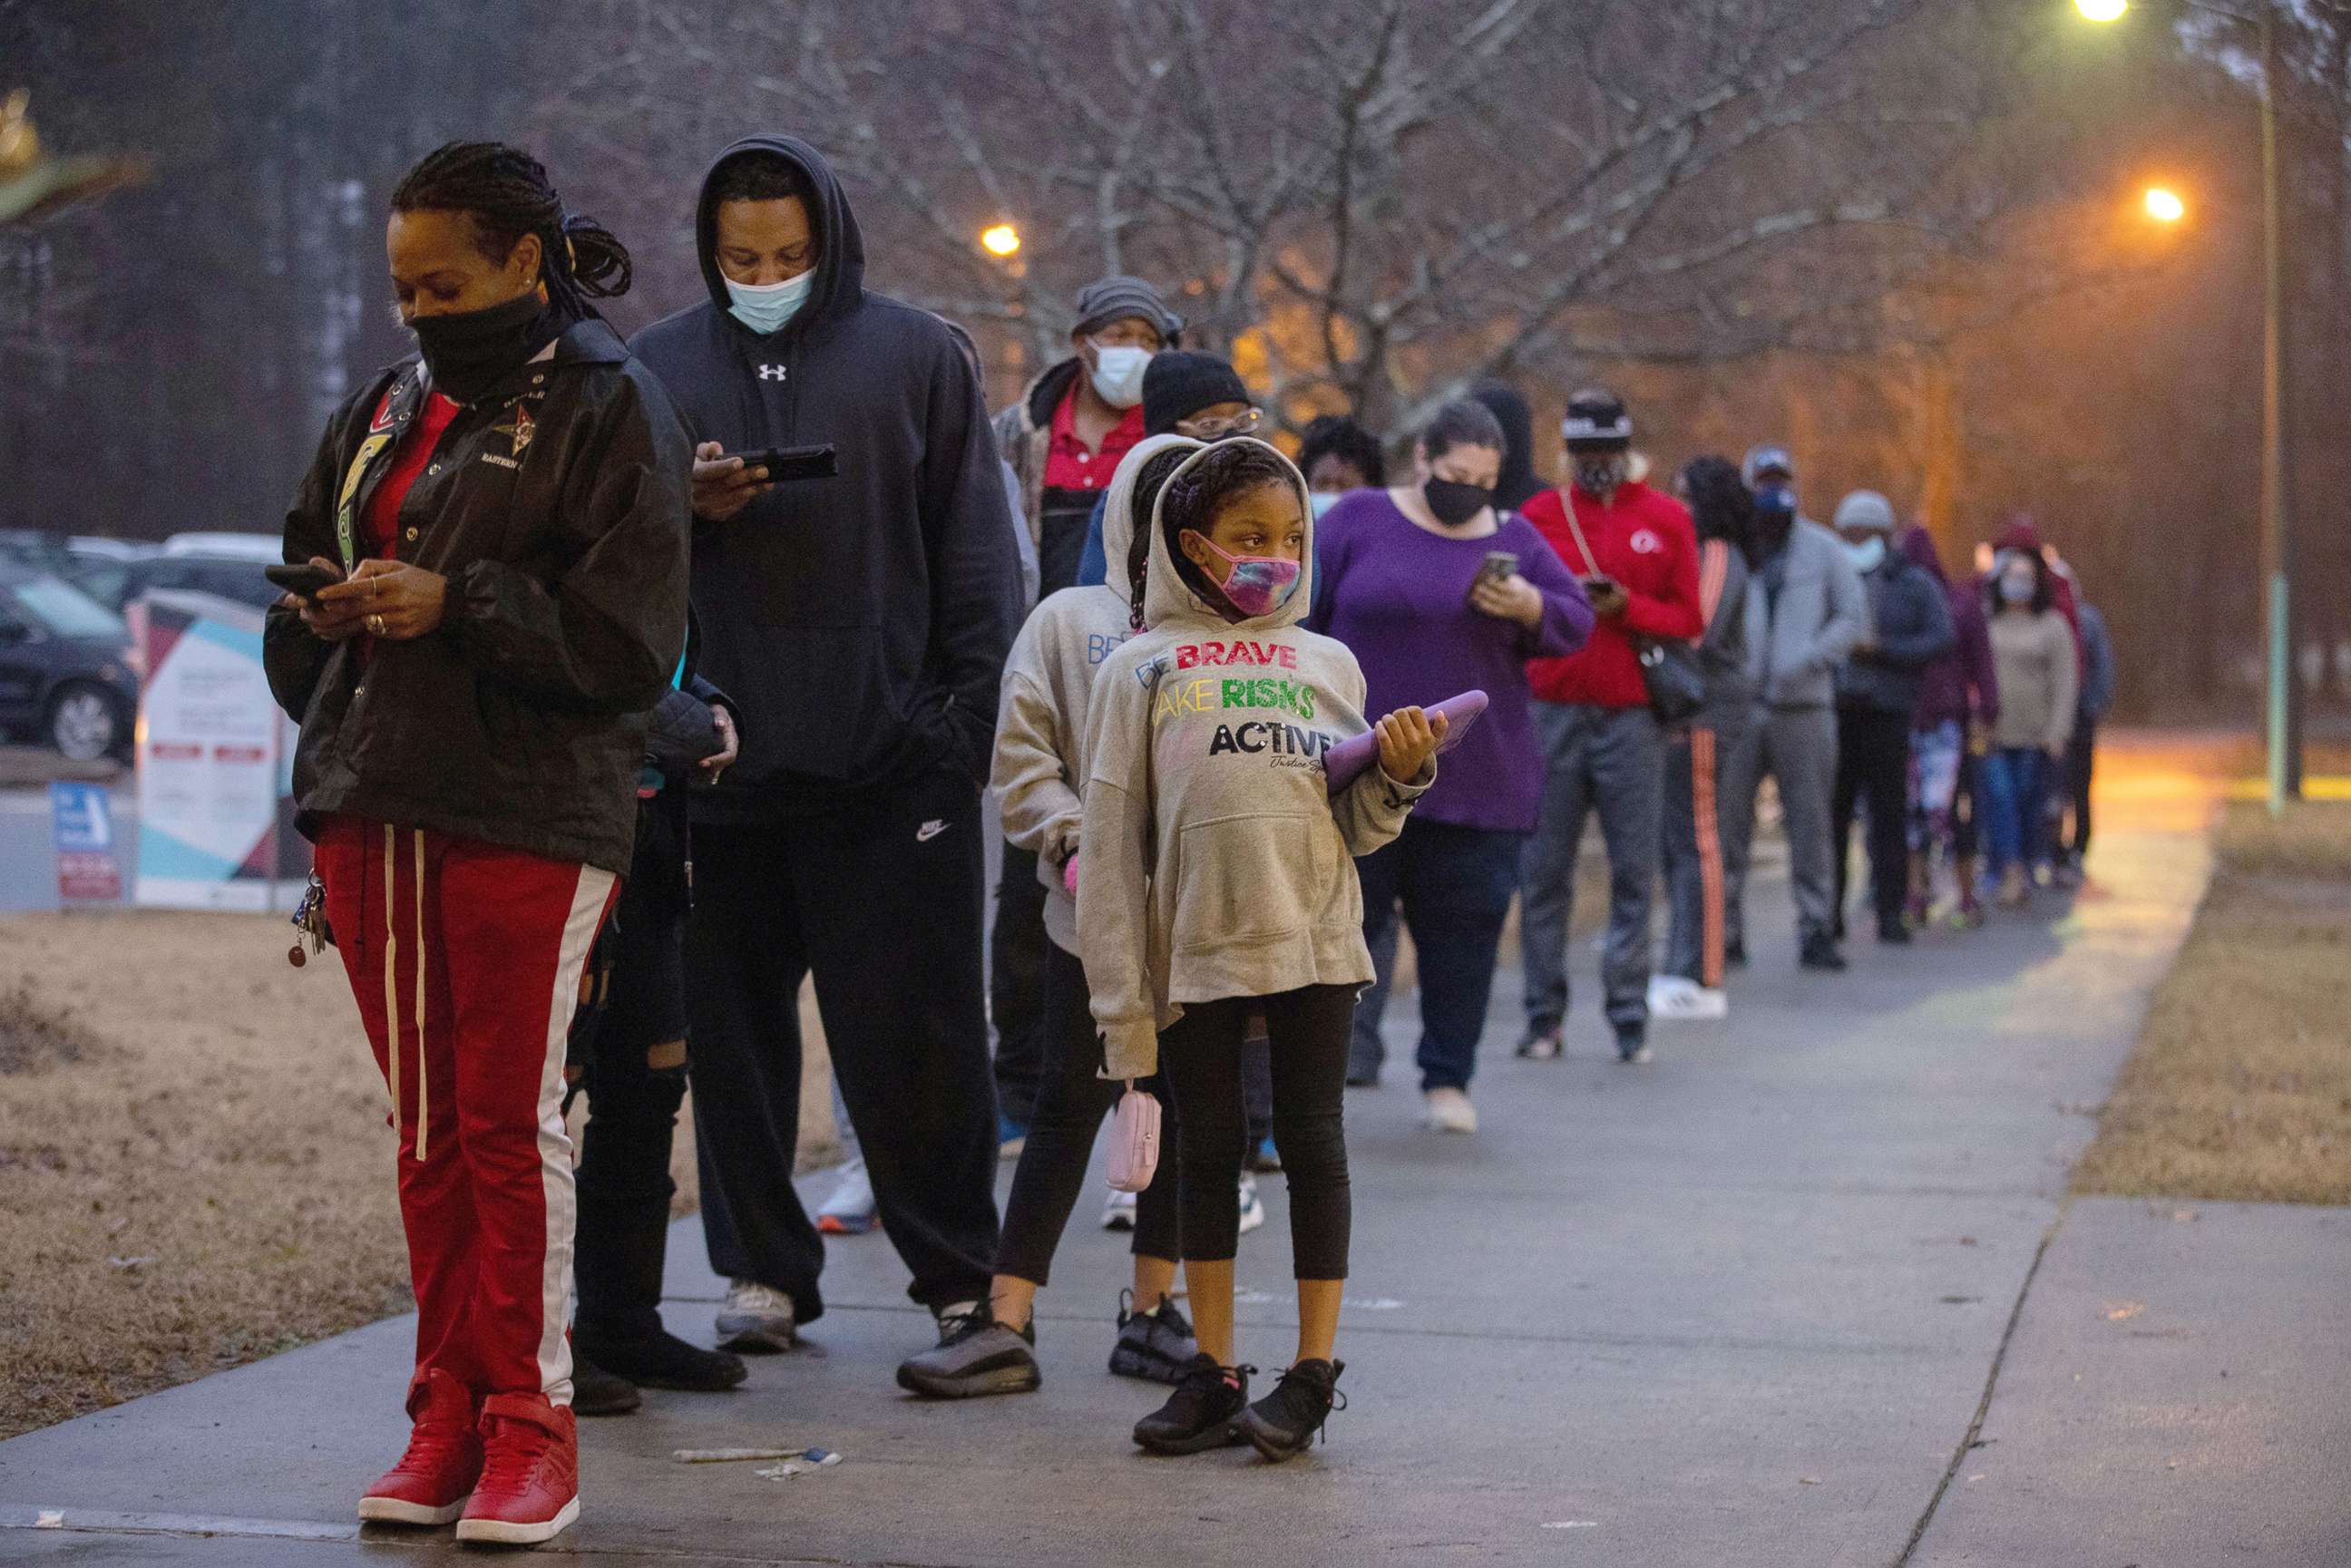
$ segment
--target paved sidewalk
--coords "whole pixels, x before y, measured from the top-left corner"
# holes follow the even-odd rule
[[[1394,1061],[1387,1088],[1350,1096],[1357,1250],[1342,1342],[1352,1406],[1312,1457],[1277,1469],[1234,1452],[1165,1462],[1137,1456],[1125,1429],[1157,1396],[1102,1372],[1124,1255],[1081,1202],[1040,1323],[1046,1385],[1037,1396],[932,1406],[900,1396],[891,1368],[929,1334],[885,1240],[834,1243],[827,1314],[803,1354],[759,1361],[745,1390],[717,1398],[651,1393],[640,1416],[587,1425],[585,1519],[559,1549],[632,1562],[954,1564],[1575,1563],[1883,1568],[1904,1558],[1974,1421],[2075,1155],[2202,887],[2204,792],[2183,787],[2106,812],[2096,868],[2106,893],[2052,924],[2004,918],[1975,936],[1938,934],[1902,952],[1855,943],[1852,975],[1823,980],[1794,970],[1784,883],[1755,888],[1756,968],[1739,979],[1729,1023],[1657,1030],[1658,1061],[1639,1071],[1607,1062],[1584,953],[1566,1061],[1517,1062],[1515,980],[1500,987],[1479,1092],[1485,1131],[1443,1141],[1416,1128],[1417,1097]],[[361,1537],[349,1521],[355,1491],[398,1449],[409,1323],[402,1320],[0,1445],[0,1561],[299,1565],[454,1559],[447,1538]],[[2191,1297],[2130,1270],[2165,1266],[2119,1235],[2067,1228],[2039,1275],[2057,1307],[2046,1328],[2030,1302],[1985,1434],[2002,1441],[1969,1456],[1916,1560],[1938,1563],[2212,1562],[2215,1552],[2093,1552],[2098,1508],[2141,1509],[2142,1493],[2057,1461],[2071,1440],[2047,1392],[2083,1301],[2130,1296],[2158,1328],[2229,1299],[2222,1284]],[[1289,1354],[1288,1251],[1280,1178],[1268,1180],[1269,1227],[1242,1243],[1243,1355],[1275,1367]],[[671,1448],[820,1443],[846,1462],[788,1483],[758,1479],[750,1466],[675,1466]],[[716,1291],[690,1222],[673,1249],[673,1326],[702,1336]],[[2247,1399],[2291,1402],[2295,1300],[2278,1301]],[[2279,1234],[2231,1229],[2235,1244],[2179,1252],[2184,1270],[2242,1274],[2275,1261]],[[2094,1445],[2101,1414],[2137,1397],[2116,1382],[2076,1412]],[[2259,1430],[2318,1441],[2326,1422],[2279,1417]],[[2340,1488],[2301,1500],[2305,1520],[2339,1511]],[[2213,1470],[2199,1505],[2225,1507],[2227,1472]],[[2039,1549],[2040,1520],[2064,1521],[2064,1550]],[[1410,998],[1390,1014],[1397,1041],[1409,1040]],[[1989,1520],[1997,1479],[2018,1501]]]

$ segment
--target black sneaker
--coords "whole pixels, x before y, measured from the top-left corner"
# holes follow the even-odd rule
[[[1749,966],[1749,956],[1742,938],[1736,937],[1726,941],[1723,957],[1726,967],[1744,969]]]
[[[1017,1330],[995,1319],[988,1307],[982,1305],[942,1322],[943,1337],[939,1345],[909,1357],[897,1369],[897,1383],[907,1391],[936,1398],[960,1398],[1034,1391],[1040,1384],[1040,1372],[1034,1354],[1034,1322]]]
[[[1345,1408],[1345,1398],[1335,1388],[1345,1364],[1317,1360],[1301,1361],[1281,1374],[1274,1392],[1247,1407],[1237,1423],[1239,1431],[1268,1461],[1280,1462],[1303,1452],[1322,1431],[1331,1412]]]
[[[581,1417],[622,1415],[636,1411],[642,1405],[642,1396],[636,1385],[599,1366],[576,1352],[573,1355],[571,1407],[576,1415]]]
[[[1877,940],[1882,944],[1899,946],[1909,945],[1913,942],[1912,930],[1905,920],[1898,916],[1891,920],[1880,920],[1877,929]]]
[[[1546,1061],[1559,1060],[1562,1050],[1561,1032],[1554,1028],[1550,1030],[1531,1029],[1517,1046],[1515,1054],[1521,1059]]]
[[[1614,1027],[1615,1043],[1620,1063],[1636,1065],[1648,1063],[1652,1059],[1652,1053],[1646,1040],[1646,1026],[1641,1024],[1621,1024]]]
[[[1803,969],[1824,972],[1844,972],[1848,967],[1847,962],[1837,948],[1834,941],[1824,931],[1805,937],[1800,949],[1799,965]]]
[[[575,1352],[591,1357],[594,1364],[638,1385],[691,1392],[719,1392],[737,1386],[747,1378],[747,1367],[741,1358],[725,1352],[704,1350],[663,1331],[643,1341],[621,1341],[575,1330]]]
[[[1130,1311],[1132,1292],[1123,1291],[1117,1321],[1119,1333],[1107,1364],[1112,1375],[1171,1385],[1178,1383],[1189,1363],[1199,1354],[1193,1328],[1173,1301],[1163,1296],[1158,1309],[1147,1313]]]
[[[1133,1440],[1150,1452],[1165,1455],[1192,1454],[1242,1441],[1233,1424],[1248,1404],[1248,1380],[1254,1367],[1221,1367],[1211,1355],[1201,1352],[1185,1366],[1173,1393],[1159,1410],[1135,1423]]]

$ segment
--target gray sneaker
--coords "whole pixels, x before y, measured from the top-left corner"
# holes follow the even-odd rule
[[[1118,1321],[1119,1333],[1108,1364],[1112,1375],[1171,1385],[1179,1381],[1186,1365],[1199,1354],[1192,1326],[1172,1300],[1164,1297],[1155,1312],[1142,1312],[1131,1311],[1132,1291],[1122,1291]]]
[[[719,1348],[732,1352],[759,1354],[786,1352],[796,1344],[796,1324],[793,1303],[789,1294],[750,1280],[737,1279],[731,1281],[724,1305],[716,1315],[715,1326]]]
[[[897,1381],[902,1389],[935,1398],[962,1398],[1033,1391],[1040,1385],[1040,1375],[1033,1352],[1034,1322],[1018,1331],[994,1319],[989,1310],[980,1306],[951,1322],[940,1345],[908,1357],[897,1369]]]

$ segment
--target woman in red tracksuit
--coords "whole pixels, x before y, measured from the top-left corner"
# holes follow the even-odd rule
[[[301,726],[294,779],[299,825],[315,841],[327,915],[388,1090],[419,1327],[407,1453],[360,1500],[362,1520],[457,1526],[460,1540],[525,1543],[550,1539],[578,1516],[577,1451],[566,1337],[574,1205],[570,1146],[560,1114],[566,1037],[587,952],[631,857],[646,710],[666,688],[684,644],[689,442],[671,402],[588,302],[627,287],[628,255],[601,226],[566,213],[538,162],[503,144],[453,143],[424,158],[395,190],[386,243],[394,293],[422,354],[371,379],[333,418],[286,523],[285,558],[335,580],[270,611],[265,655],[274,695]]]

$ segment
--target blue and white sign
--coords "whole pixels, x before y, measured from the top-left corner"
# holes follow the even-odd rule
[[[82,782],[53,781],[49,786],[58,892],[61,900],[119,900],[123,891],[108,794],[102,786]]]

